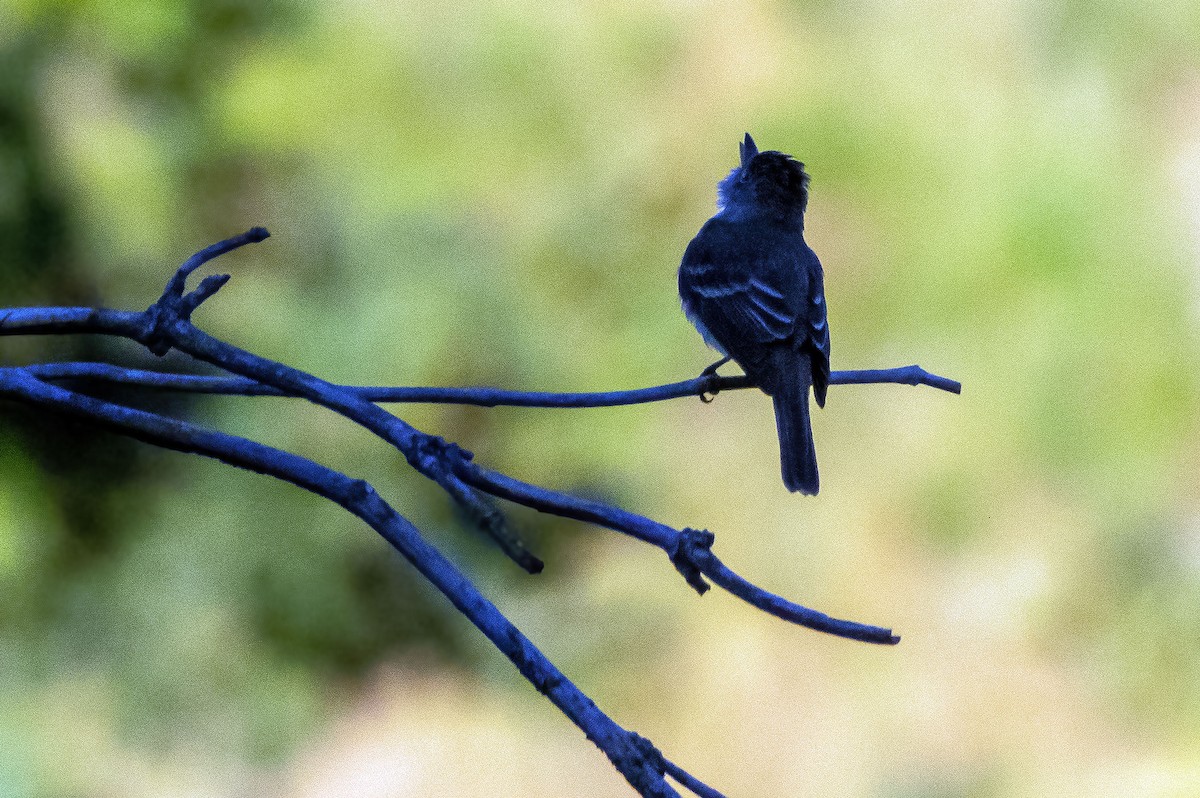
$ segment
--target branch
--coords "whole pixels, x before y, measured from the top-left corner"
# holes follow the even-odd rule
[[[661,756],[644,738],[621,727],[594,704],[442,554],[425,540],[414,525],[398,513],[367,482],[347,476],[308,459],[243,438],[100,400],[39,381],[23,368],[0,367],[0,396],[77,417],[160,447],[207,457],[285,481],[333,501],[368,523],[444,595],[517,667],[521,674],[563,712],[607,755],[620,772],[644,797],[665,798],[679,795],[662,779],[667,767]],[[671,764],[671,775],[691,789],[712,790]]]
[[[607,504],[571,496],[526,483],[468,462],[455,467],[465,481],[487,492],[546,513],[587,522],[625,533],[663,549],[686,580],[701,595],[709,589],[704,577],[759,609],[782,619],[813,630],[868,643],[894,645],[901,640],[890,629],[835,618],[787,600],[744,579],[727,567],[711,550],[715,536],[706,530],[677,530],[661,523]]]
[[[160,356],[174,348],[235,376],[206,377],[123,370],[105,364],[65,363],[0,369],[0,395],[78,416],[156,445],[199,454],[288,481],[333,500],[371,525],[454,603],[520,670],[594,741],[633,786],[645,796],[676,796],[662,776],[666,774],[704,798],[720,795],[666,760],[649,742],[617,725],[566,679],[478,590],[367,484],[297,456],[250,441],[78,394],[48,382],[72,378],[104,379],[169,390],[302,397],[356,422],[396,448],[416,470],[438,483],[516,560],[533,572],[542,566],[511,534],[491,497],[509,500],[543,512],[601,525],[661,548],[688,583],[701,594],[710,588],[707,579],[762,610],[808,628],[864,642],[895,644],[899,640],[889,629],[836,619],[791,602],[750,583],[725,566],[711,550],[716,536],[706,530],[677,529],[622,509],[522,482],[474,463],[471,453],[438,437],[428,435],[378,406],[376,402],[442,402],[549,407],[592,407],[639,403],[753,387],[747,378],[704,374],[691,380],[632,391],[597,393],[525,393],[486,388],[381,388],[340,386],[208,336],[189,321],[193,311],[227,284],[229,275],[207,276],[192,293],[184,293],[187,277],[208,260],[269,235],[261,227],[199,251],[172,275],[161,297],[143,313],[87,308],[31,308],[0,310],[0,335],[96,333],[131,338]],[[958,394],[960,384],[911,366],[897,369],[832,373],[832,384],[895,383],[930,386]]]
[[[189,322],[191,307],[182,313],[184,283],[179,274],[193,268],[196,255],[170,279],[162,297],[144,313],[74,308],[41,308],[0,311],[0,334],[23,332],[96,332],[124,336],[141,342],[160,355],[172,347],[257,384],[268,386],[284,395],[303,397],[354,421],[398,449],[416,470],[441,485],[453,498],[469,486],[549,514],[593,523],[640,539],[662,549],[691,586],[701,594],[709,588],[703,575],[751,604],[785,620],[818,631],[865,642],[893,645],[900,640],[889,629],[835,618],[788,601],[737,576],[710,551],[714,536],[697,538],[692,530],[679,530],[619,508],[574,497],[520,481],[474,464],[471,453],[438,437],[425,434],[352,391],[286,365],[260,357],[204,333]],[[909,369],[903,376],[908,380],[916,376]],[[247,242],[246,234],[230,241]]]
[[[506,406],[550,408],[595,408],[647,403],[757,387],[745,376],[703,375],[692,379],[639,389],[607,392],[531,392],[482,387],[337,386],[363,400],[375,403],[410,403],[463,404],[487,407]],[[46,363],[31,367],[39,378],[48,380],[85,379],[119,383],[167,391],[246,396],[289,396],[279,389],[247,378],[192,375],[120,368],[108,363]],[[961,392],[961,384],[951,379],[930,373],[916,365],[888,369],[831,372],[830,385],[890,384],[923,385],[957,394]]]

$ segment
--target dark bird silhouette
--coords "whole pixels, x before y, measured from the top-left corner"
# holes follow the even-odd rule
[[[803,164],[778,151],[759,152],[748,132],[740,148],[741,162],[717,187],[719,212],[706,222],[685,250],[677,279],[684,312],[710,346],[737,362],[758,387],[773,398],[784,483],[789,490],[814,495],[819,491],[818,469],[809,413],[809,386],[819,406],[824,406],[830,372],[830,344],[821,263],[803,238],[809,179]]]

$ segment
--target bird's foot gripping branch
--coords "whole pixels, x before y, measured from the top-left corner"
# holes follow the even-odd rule
[[[651,743],[608,717],[540,652],[475,586],[368,483],[295,454],[175,418],[104,401],[63,386],[65,378],[104,380],[162,390],[304,398],[359,424],[402,453],[412,467],[441,486],[514,562],[533,574],[543,566],[507,526],[497,498],[624,533],[660,548],[691,587],[703,594],[713,583],[761,610],[810,629],[865,642],[894,645],[899,639],[889,629],[832,618],[766,591],[729,570],[713,552],[715,536],[707,531],[674,528],[623,509],[523,482],[477,464],[465,449],[415,428],[378,405],[384,402],[454,402],[489,406],[590,407],[637,403],[751,387],[744,377],[722,377],[710,372],[692,380],[633,391],[580,394],[532,393],[480,388],[351,387],[333,384],[318,377],[253,354],[204,333],[190,321],[193,311],[227,284],[230,275],[211,275],[187,293],[186,278],[207,261],[269,235],[264,228],[256,228],[195,253],[169,279],[162,296],[145,311],[58,307],[0,309],[0,335],[40,335],[101,334],[127,338],[160,355],[174,349],[223,370],[228,376],[214,377],[139,371],[101,363],[54,363],[0,367],[0,397],[75,417],[159,447],[201,455],[279,479],[321,496],[359,517],[392,545],[517,667],[521,674],[584,731],[642,796],[677,796],[667,777],[699,796],[720,795],[665,758]],[[899,382],[930,385],[957,392],[958,384],[914,367],[878,372],[832,372],[830,383]]]

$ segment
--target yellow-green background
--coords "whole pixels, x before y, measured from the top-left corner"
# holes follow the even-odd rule
[[[584,390],[634,387],[690,377],[713,358],[679,312],[674,276],[680,252],[706,217],[744,131],[805,161],[813,177],[807,237],[825,263],[835,369],[919,364],[964,382],[962,396],[900,386],[835,387],[814,422],[823,476],[818,499],[789,495],[780,484],[769,401],[757,392],[609,410],[397,408],[407,420],[473,448],[482,462],[528,481],[603,498],[676,526],[708,527],[728,564],[767,588],[838,616],[893,626],[905,639],[894,649],[854,644],[791,627],[717,591],[698,599],[660,552],[608,531],[511,512],[549,567],[527,578],[481,541],[394,452],[326,413],[283,399],[137,400],[305,454],[372,480],[605,710],[730,796],[1200,796],[1200,338],[1200,5],[1190,2],[459,3],[455,2],[0,2],[0,306],[69,303],[145,308],[175,265],[199,246],[260,223],[274,236],[215,265],[235,279],[195,320],[218,336],[336,381]],[[145,447],[6,404],[0,414],[0,794],[7,796],[618,796],[632,793],[603,756],[367,528],[329,504],[263,477]],[[128,342],[3,339],[3,363],[79,358],[150,362]]]

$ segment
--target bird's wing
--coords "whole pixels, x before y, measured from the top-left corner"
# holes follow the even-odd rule
[[[710,220],[686,249],[679,273],[679,287],[685,310],[710,343],[739,362],[749,372],[758,370],[780,342],[810,354],[814,395],[823,406],[829,375],[830,342],[821,266],[814,252],[801,241],[797,246],[782,246],[762,236],[746,236],[733,226]]]
[[[823,282],[823,272],[817,256],[806,245],[804,260],[804,268],[809,277],[808,306],[802,315],[806,320],[802,342],[802,348],[808,349],[812,356],[812,368],[814,396],[819,406],[824,406],[826,393],[830,374],[830,335],[828,327]]]
[[[710,220],[686,248],[679,272],[679,287],[685,310],[720,347],[745,367],[753,367],[763,354],[764,345],[786,340],[793,336],[804,308],[800,307],[807,290],[800,272],[781,263],[778,250],[755,236],[746,236],[730,225]]]
[[[782,292],[764,281],[744,273],[734,272],[710,262],[686,262],[680,273],[681,295],[713,336],[727,348],[737,348],[735,343],[740,340],[763,344],[787,339],[792,336],[796,323],[796,315]]]

